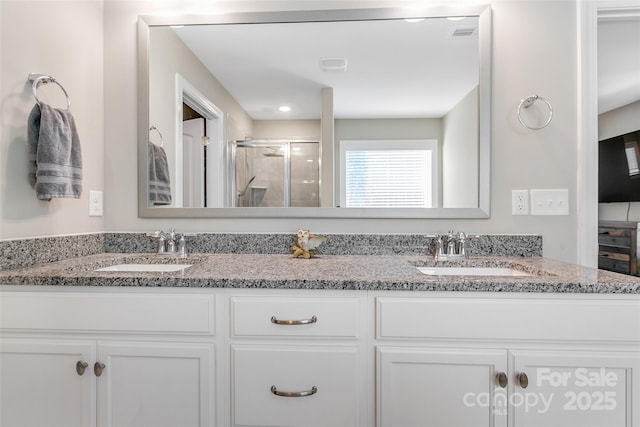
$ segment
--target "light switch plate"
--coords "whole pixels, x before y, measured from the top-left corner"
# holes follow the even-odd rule
[[[568,189],[531,189],[531,215],[569,215],[569,193]]]
[[[103,216],[103,191],[93,191],[93,190],[89,192],[89,216]]]

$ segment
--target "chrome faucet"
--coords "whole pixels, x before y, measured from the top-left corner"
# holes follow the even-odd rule
[[[152,233],[147,233],[148,236],[158,239],[157,254],[162,255],[177,256],[181,258],[187,258],[186,239],[186,234],[177,234],[174,228],[168,233],[159,230]]]
[[[468,239],[472,237],[476,238],[480,236],[469,236],[463,232],[455,233],[451,230],[447,235],[435,235],[436,243],[434,253],[434,257],[436,261],[454,260],[467,259],[467,250],[466,246]]]

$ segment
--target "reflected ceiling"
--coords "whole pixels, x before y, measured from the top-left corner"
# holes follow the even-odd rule
[[[601,18],[598,23],[598,112],[601,114],[640,100],[640,16],[629,16],[622,18]]]
[[[242,106],[254,120],[287,119],[316,119],[320,117],[320,89],[331,86],[334,90],[334,114],[336,118],[383,118],[442,117],[478,84],[478,20],[476,16],[453,20],[445,18],[427,19],[411,22],[400,20],[289,23],[285,24],[187,26],[174,29],[183,41]],[[346,60],[346,71],[322,71],[320,64],[323,58]],[[290,106],[292,110],[286,114],[277,110],[280,105]]]

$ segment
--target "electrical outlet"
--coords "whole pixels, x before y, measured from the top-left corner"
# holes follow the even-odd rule
[[[569,193],[568,189],[531,189],[531,215],[569,215]]]
[[[103,216],[103,191],[89,191],[89,216]]]
[[[529,215],[529,194],[528,190],[512,190],[512,215]]]

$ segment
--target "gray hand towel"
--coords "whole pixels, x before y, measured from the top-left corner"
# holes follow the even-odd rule
[[[74,119],[70,111],[54,108],[41,102],[40,105],[36,104],[29,115],[28,124],[29,160],[30,164],[29,177],[31,185],[36,189],[36,195],[39,200],[49,201],[53,198],[80,198],[82,190],[82,160],[80,143]]]
[[[169,168],[166,154],[163,148],[154,144],[149,141],[148,156],[149,182],[149,201],[152,206],[157,205],[170,205],[172,201],[171,192]]]

